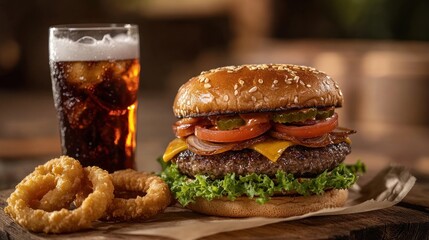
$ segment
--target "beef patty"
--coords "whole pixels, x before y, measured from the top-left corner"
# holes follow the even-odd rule
[[[180,171],[184,174],[191,176],[199,174],[206,175],[213,179],[223,178],[227,173],[235,173],[238,175],[243,175],[252,173],[263,174],[273,177],[279,169],[292,174],[296,177],[311,177],[334,168],[339,164],[344,161],[345,157],[351,152],[351,148],[349,144],[345,142],[336,144],[332,144],[325,147],[317,148],[312,148],[296,145],[288,148],[276,162],[272,162],[264,156],[254,150],[246,149],[238,151],[230,151],[214,155],[206,156],[198,155],[189,150],[186,150],[173,157],[172,162],[177,164]]]

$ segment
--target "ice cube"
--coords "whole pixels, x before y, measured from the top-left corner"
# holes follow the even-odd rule
[[[125,75],[127,71],[131,64],[126,61],[118,61],[114,63],[113,66],[112,70],[113,74],[114,77],[120,79],[118,78],[122,78],[122,75]]]
[[[68,83],[73,84],[79,85],[79,88],[91,88],[102,81],[105,73],[108,66],[108,62],[71,62],[67,71],[68,71],[68,75],[67,79]]]
[[[125,61],[116,61],[113,67],[113,75],[115,79],[122,79],[126,84],[129,91],[133,92],[138,90],[138,80],[139,82],[138,74],[139,70],[136,69],[139,68],[139,64],[135,62]]]
[[[128,133],[128,115],[116,116],[112,116],[107,114],[99,116],[104,120],[102,121],[97,121],[95,124],[99,130],[100,139],[103,141],[103,145],[107,146],[112,144],[116,145],[120,145],[124,146]]]
[[[129,91],[126,83],[123,79],[111,78],[111,76],[107,76],[105,80],[96,86],[92,95],[96,96],[97,102],[101,104],[105,108],[112,110],[118,110],[125,109],[136,101],[136,91]]]
[[[94,104],[89,98],[84,101],[76,98],[69,98],[64,104],[64,109],[66,113],[69,124],[73,129],[83,129],[88,127],[93,121],[97,112],[96,107]]]

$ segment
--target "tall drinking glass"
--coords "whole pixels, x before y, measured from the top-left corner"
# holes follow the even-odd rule
[[[106,25],[74,25],[54,26],[49,29],[49,59],[54,100],[59,117],[62,153],[75,158],[79,160],[83,166],[98,166],[110,172],[121,169],[135,168],[136,125],[137,97],[139,82],[140,65],[139,60],[139,41],[138,26],[132,25],[104,24]]]

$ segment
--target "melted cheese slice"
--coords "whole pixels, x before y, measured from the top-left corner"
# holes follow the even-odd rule
[[[352,143],[352,142],[350,138],[348,137],[346,137],[345,142],[349,144],[350,146]]]
[[[288,147],[294,145],[291,141],[274,140],[270,140],[252,145],[250,148],[260,153],[266,157],[271,161],[276,162],[277,160]],[[180,138],[177,138],[172,141],[168,145],[163,156],[163,161],[167,162],[173,158],[174,156],[188,148],[186,141]]]
[[[176,155],[181,152],[187,149],[189,149],[185,140],[180,138],[177,138],[170,142],[165,151],[163,157],[164,162],[168,162],[170,160]]]
[[[266,157],[270,160],[274,162],[276,162],[278,159],[287,148],[295,144],[289,141],[279,140],[270,140],[263,142],[254,144],[249,148],[258,152]]]

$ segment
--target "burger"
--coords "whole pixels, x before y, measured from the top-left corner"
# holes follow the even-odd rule
[[[359,161],[353,165],[346,165],[342,162],[351,151],[351,142],[348,136],[356,131],[338,126],[339,115],[334,110],[343,105],[343,95],[338,85],[330,76],[314,68],[289,64],[257,64],[253,65],[229,66],[205,71],[191,79],[181,86],[174,101],[173,110],[178,120],[172,125],[176,138],[169,143],[161,160],[163,166],[162,177],[169,185],[174,196],[181,205],[197,212],[210,215],[232,217],[286,217],[299,215],[325,208],[339,207],[345,204],[349,188],[355,183],[360,173],[364,171],[364,165]]]

